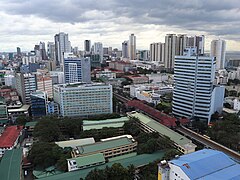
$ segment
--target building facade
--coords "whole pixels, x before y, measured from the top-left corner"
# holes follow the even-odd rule
[[[75,83],[71,84],[54,85],[54,101],[58,103],[59,105],[60,110],[60,114],[63,116],[81,116],[86,117],[94,115],[112,113],[112,86],[110,85],[98,84],[90,84]]]
[[[80,82],[90,83],[91,81],[91,66],[90,59],[88,58],[80,58],[82,59],[75,57],[69,57],[64,59],[64,71],[65,83],[69,83]]]
[[[52,78],[49,76],[45,76],[37,75],[37,90],[39,90],[43,92],[46,92],[48,97],[51,98],[53,98],[53,88],[52,83],[53,85]]]
[[[128,53],[130,61],[131,60],[135,60],[136,58],[136,36],[133,34],[132,33],[129,37],[128,46],[129,53]]]
[[[31,93],[31,112],[33,117],[37,117],[46,116],[47,114],[47,94],[44,92],[38,91]]]
[[[98,54],[100,57],[100,61],[102,64],[103,60],[103,44],[101,42],[98,42],[94,43],[94,54]]]
[[[200,119],[205,120],[209,122],[212,114],[216,111],[221,112],[223,105],[224,91],[224,87],[214,85],[215,73],[215,66],[216,62],[215,58],[203,56],[196,56],[196,48],[189,48],[185,56],[175,56],[174,79],[173,104],[173,114],[178,117],[184,117],[191,118],[196,117]]]
[[[225,68],[225,62],[226,46],[226,41],[222,40],[218,39],[220,40],[213,40],[211,43],[211,51],[210,56],[215,57],[216,57],[216,70],[223,69]]]
[[[172,71],[174,67],[174,60],[176,49],[176,42],[177,36],[174,34],[167,34],[165,37],[165,51],[164,58],[165,56],[164,61],[164,66],[167,70]]]

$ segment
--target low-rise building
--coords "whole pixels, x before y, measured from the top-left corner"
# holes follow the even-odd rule
[[[22,131],[23,127],[21,126],[9,126],[7,127],[6,127],[0,137],[0,157],[2,157],[6,150],[10,150],[17,146],[19,138],[22,133]]]
[[[109,68],[114,69],[121,71],[127,72],[133,69],[133,65],[130,63],[123,61],[113,61],[109,62]]]
[[[6,124],[8,120],[8,118],[7,107],[5,101],[3,97],[0,97],[0,124]]]
[[[149,81],[148,77],[146,76],[126,76],[124,77],[132,81],[133,84],[142,84],[150,82]]]
[[[13,120],[17,118],[19,116],[29,116],[30,109],[30,105],[23,105],[19,107],[14,107],[10,109],[9,107],[8,110],[8,114],[9,118]]]
[[[65,141],[59,141],[54,143],[57,144],[59,147],[64,148],[68,147],[75,148],[78,146],[81,146],[89,144],[94,144],[95,142],[94,138],[86,138],[82,139],[76,139]]]
[[[80,146],[75,147],[72,152],[72,157],[82,157],[95,154],[102,153],[106,159],[108,158],[112,158],[118,156],[119,156],[130,153],[135,152],[137,147],[137,143],[133,138],[132,136],[129,135],[125,136],[121,136],[117,137],[109,138],[106,140],[102,140],[93,144],[86,145]]]
[[[234,161],[224,153],[216,150],[208,149],[203,149],[190,154],[180,156],[168,162],[163,160],[158,166],[158,180],[174,180],[172,179],[181,180],[185,180],[202,179],[206,180],[221,179],[228,180],[239,179],[240,175],[240,164]]]

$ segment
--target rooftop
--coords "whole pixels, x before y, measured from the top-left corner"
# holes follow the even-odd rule
[[[3,148],[8,148],[12,147],[20,134],[20,133],[23,128],[22,126],[8,126],[4,131],[0,137],[0,147]]]
[[[62,84],[53,85],[55,86],[63,88],[76,87],[82,87],[82,88],[86,87],[90,87],[105,86],[110,86],[102,83],[90,83],[88,84],[80,82],[78,82],[76,83]]]
[[[68,179],[75,180],[79,180],[79,178],[85,178],[91,170],[95,169],[95,168],[99,169],[103,169],[107,167],[106,166],[110,167],[115,163],[119,163],[124,167],[126,167],[132,164],[136,167],[138,167],[144,165],[145,165],[158,159],[161,159],[164,155],[164,151],[158,151],[152,154],[143,154],[127,158],[110,162],[107,163],[102,165],[93,167],[86,169],[75,171],[65,173],[53,176],[50,176],[46,178],[40,179],[43,180],[70,180]]]
[[[103,154],[102,153],[99,153],[90,155],[86,156],[80,157],[75,158],[67,159],[68,161],[75,160],[77,164],[78,167],[85,166],[97,163],[105,162],[105,159]]]
[[[114,148],[126,145],[132,144],[133,142],[132,140],[126,137],[121,137],[123,138],[114,139],[106,141],[98,142],[94,144],[85,145],[81,146],[78,146],[77,148],[80,154],[85,154],[92,153],[94,152],[103,150],[108,149]]]
[[[196,151],[196,152],[181,156],[177,159],[175,159],[169,162],[170,163],[180,167],[190,179],[203,179],[207,180],[218,179],[226,179],[224,180],[231,179],[240,179],[240,164],[237,163],[231,159],[226,155],[222,152],[210,149],[202,149],[204,150]]]
[[[73,148],[77,146],[81,146],[89,144],[94,144],[95,142],[94,138],[86,138],[82,139],[77,139],[65,141],[62,141],[56,142],[54,143],[63,148],[66,147],[71,147]]]
[[[185,145],[190,144],[193,142],[187,138],[186,137],[179,134],[165,126],[159,123],[152,119],[147,116],[137,112],[134,113],[131,113],[130,116],[138,118],[141,122],[145,124],[159,133],[168,137],[174,142],[179,145],[184,147]]]
[[[0,166],[0,170],[1,180],[17,180],[21,179],[20,176],[22,156],[22,148],[18,149],[7,150],[4,155],[1,161]]]
[[[25,112],[29,110],[30,106],[31,105],[24,105],[20,108],[8,109],[8,113],[12,113],[21,112]]]
[[[27,127],[35,127],[38,122],[39,121],[31,121],[29,122],[28,122],[24,125]]]

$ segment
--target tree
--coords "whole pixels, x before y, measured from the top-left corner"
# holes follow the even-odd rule
[[[163,158],[164,160],[168,160],[168,161],[172,159],[177,155],[181,155],[182,154],[178,151],[174,149],[169,149],[165,154]]]

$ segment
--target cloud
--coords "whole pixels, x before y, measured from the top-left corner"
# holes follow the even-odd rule
[[[0,34],[7,36],[11,39],[14,35],[15,38],[25,37],[35,35],[43,37],[39,41],[51,37],[60,30],[69,33],[72,41],[78,45],[81,43],[75,39],[83,41],[85,37],[93,38],[97,41],[106,41],[105,45],[120,45],[123,40],[127,39],[130,33],[137,33],[139,48],[148,48],[149,44],[154,41],[163,41],[166,33],[171,32],[175,33],[204,34],[208,37],[215,38],[222,38],[230,41],[239,41],[240,31],[239,32],[240,24],[240,5],[238,0],[210,0],[186,0],[182,1],[174,0],[116,0],[61,0],[27,0],[23,1],[13,0],[1,0],[0,5],[1,6],[0,15],[6,18],[0,23],[4,26],[0,30]],[[238,50],[230,45],[228,48]]]

